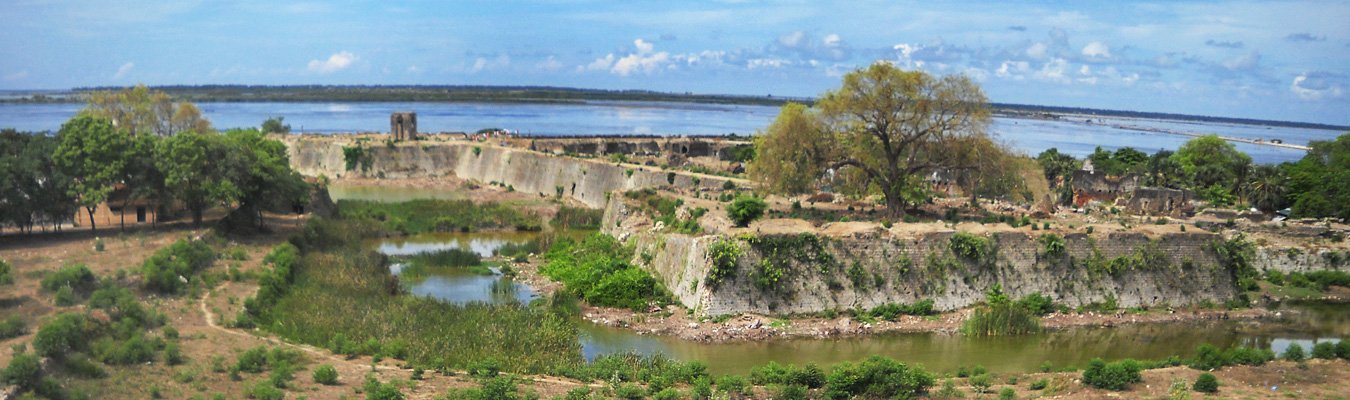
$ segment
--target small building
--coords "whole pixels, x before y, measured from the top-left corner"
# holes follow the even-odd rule
[[[394,140],[415,140],[417,133],[417,117],[415,112],[393,112],[390,117],[390,125],[391,123],[390,133]]]
[[[1189,190],[1148,187],[1140,187],[1132,193],[1125,206],[1127,211],[1132,214],[1141,215],[1180,217],[1189,215],[1194,211],[1191,203],[1194,198],[1193,194]]]
[[[119,226],[124,222],[129,225],[135,225],[152,223],[158,220],[158,204],[151,200],[134,196],[131,189],[124,185],[118,184],[109,195],[107,201],[97,206],[94,211],[93,220],[96,226]],[[77,207],[73,220],[77,226],[86,227],[90,224],[90,215],[84,207]]]

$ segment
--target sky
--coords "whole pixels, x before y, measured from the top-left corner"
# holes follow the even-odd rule
[[[815,96],[839,86],[843,74],[878,61],[939,75],[965,74],[978,81],[993,102],[1160,112],[1350,125],[1350,1],[1028,1],[1024,2],[790,1],[336,1],[326,2],[248,1],[52,1],[4,0],[0,12],[0,90],[43,89],[144,84],[356,84],[537,85],[609,89],[639,89],[681,93]]]

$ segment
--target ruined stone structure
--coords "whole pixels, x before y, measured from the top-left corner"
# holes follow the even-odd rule
[[[417,117],[415,112],[396,112],[391,114],[390,119],[391,128],[390,133],[394,140],[412,140],[416,139],[417,131]]]
[[[1081,207],[1092,201],[1097,201],[1113,205],[1117,199],[1135,191],[1139,188],[1139,177],[1134,175],[1128,175],[1121,177],[1111,177],[1104,174],[1097,174],[1089,170],[1074,171],[1071,186],[1073,193],[1073,204],[1077,207]]]
[[[1138,215],[1148,215],[1178,217],[1190,215],[1193,211],[1191,202],[1194,198],[1192,192],[1185,190],[1148,187],[1141,187],[1133,191],[1125,206],[1128,212]]]

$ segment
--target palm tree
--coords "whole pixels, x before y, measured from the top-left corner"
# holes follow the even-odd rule
[[[1285,201],[1285,195],[1287,191],[1287,178],[1281,169],[1273,165],[1259,165],[1252,168],[1244,184],[1243,190],[1249,204],[1263,212],[1270,213],[1282,207]]]

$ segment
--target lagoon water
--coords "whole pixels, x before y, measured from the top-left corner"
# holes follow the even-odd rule
[[[396,111],[414,111],[418,113],[418,129],[424,132],[470,132],[489,127],[509,129],[532,135],[749,135],[763,129],[777,116],[778,107],[764,106],[652,102],[596,102],[560,104],[406,102],[285,103],[273,102],[243,103],[200,103],[200,107],[217,128],[257,126],[268,117],[281,116],[298,132],[322,133],[387,131],[389,113]],[[1255,139],[1280,139],[1289,144],[1305,144],[1312,140],[1331,140],[1343,132],[1325,130],[1229,124],[1123,118],[1095,118],[1092,124],[1079,120],[1048,120],[997,117],[990,130],[998,137],[1031,156],[1052,147],[1079,157],[1089,154],[1098,146],[1111,150],[1128,146],[1150,153],[1162,149],[1176,149],[1190,137],[1119,129],[1111,125],[1132,125]],[[0,127],[34,132],[53,131],[82,108],[83,104],[0,104]],[[1303,151],[1241,143],[1236,146],[1251,155],[1257,163],[1275,163],[1300,159]]]

